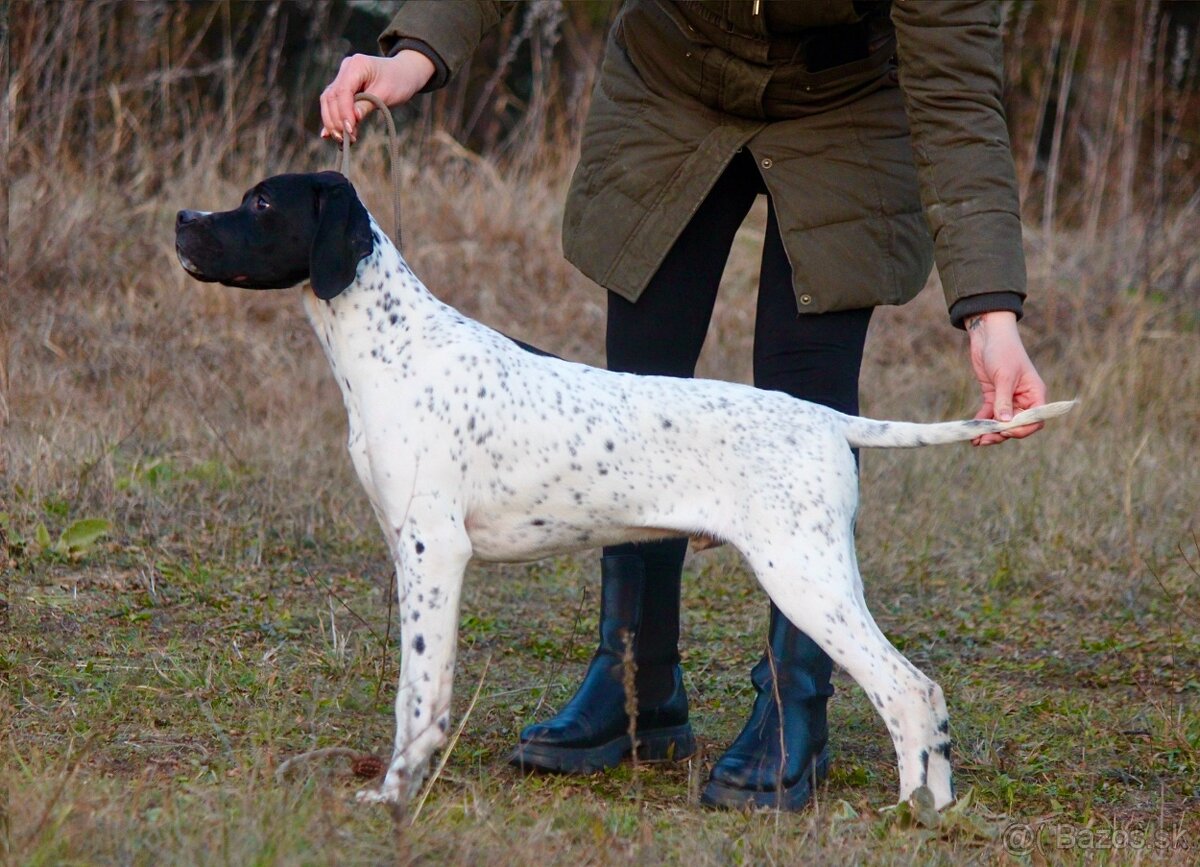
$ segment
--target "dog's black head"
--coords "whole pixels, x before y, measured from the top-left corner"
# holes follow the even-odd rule
[[[309,174],[284,174],[264,180],[246,193],[239,207],[231,211],[208,213],[186,210],[178,211],[176,226],[176,252],[184,269],[198,280],[252,289],[288,288],[308,279],[318,297],[328,300],[339,294],[354,280],[359,262],[373,251],[373,239],[368,215],[348,180],[337,172]]]

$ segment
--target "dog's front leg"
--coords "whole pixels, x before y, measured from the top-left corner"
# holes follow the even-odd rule
[[[395,704],[396,731],[393,755],[380,789],[360,792],[359,800],[404,805],[414,796],[426,773],[432,754],[447,741],[456,649],[459,600],[464,571],[471,555],[471,546],[461,519],[449,517],[445,498],[414,496],[407,514],[398,525],[385,528],[396,560],[401,628],[401,659],[398,691]]]

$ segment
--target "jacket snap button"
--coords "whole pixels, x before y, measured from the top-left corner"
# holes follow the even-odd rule
[[[770,158],[763,158],[761,161],[762,168],[767,169],[771,168],[773,164],[773,160]]]
[[[813,299],[811,295],[807,294],[802,294],[799,298],[801,305],[808,305],[812,303]]]

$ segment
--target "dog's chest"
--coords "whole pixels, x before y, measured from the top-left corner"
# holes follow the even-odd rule
[[[310,291],[304,291],[304,304],[308,318],[341,392],[348,422],[347,446],[357,473],[373,502],[378,502],[367,452],[367,432],[380,425],[379,418],[393,416],[394,410],[389,394],[394,395],[399,384],[414,378],[416,367],[413,357],[413,320],[425,316],[432,300],[392,249],[379,250],[365,261],[354,284],[330,302],[319,299]],[[392,429],[398,422],[391,417],[383,424]]]

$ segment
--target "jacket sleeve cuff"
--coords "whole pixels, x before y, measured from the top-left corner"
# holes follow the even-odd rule
[[[1009,295],[1020,301],[1026,296],[1027,280],[1020,219],[1013,211],[985,211],[972,213],[958,213],[944,222],[935,234],[935,256],[948,311],[961,310],[960,303],[969,301],[973,312],[985,312],[977,298]],[[1021,309],[1011,302],[1006,306],[994,309]],[[961,317],[952,314],[952,320],[957,324]]]
[[[378,41],[381,54],[391,56],[395,51],[406,47],[424,53],[435,65],[435,75],[424,91],[441,85],[469,62],[480,41],[501,19],[503,10],[497,0],[406,0],[398,5],[395,16],[380,35]]]
[[[450,76],[450,72],[446,63],[434,49],[426,43],[417,39],[407,37],[396,40],[386,55],[392,58],[402,50],[412,50],[421,54],[431,61],[435,68],[435,72],[429,81],[418,93],[425,93],[434,91],[444,87]]]
[[[999,311],[1009,311],[1014,313],[1019,321],[1023,316],[1023,300],[1021,295],[1015,292],[993,292],[963,297],[952,305],[949,312],[951,322],[956,328],[965,329],[964,323],[967,318],[984,313]]]

